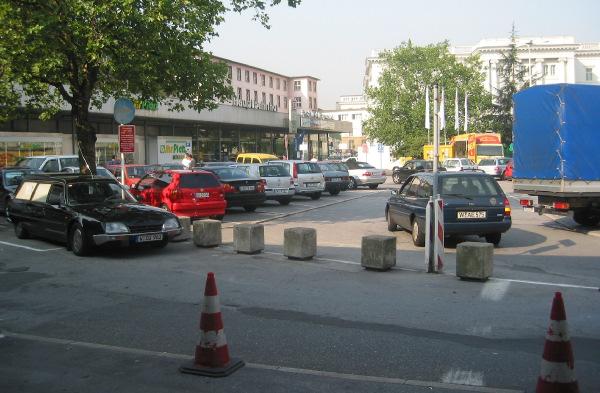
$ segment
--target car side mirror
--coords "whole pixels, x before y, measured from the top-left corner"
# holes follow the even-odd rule
[[[398,195],[398,190],[391,190],[391,195]]]

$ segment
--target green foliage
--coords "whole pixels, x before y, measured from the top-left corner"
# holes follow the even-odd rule
[[[455,88],[459,89],[459,113],[464,107],[464,91],[469,94],[469,129],[482,131],[490,127],[488,116],[491,110],[491,96],[483,88],[484,75],[479,71],[480,65],[477,57],[471,57],[461,63],[456,60],[455,56],[449,53],[447,41],[422,47],[415,46],[409,41],[390,51],[384,53],[381,58],[384,65],[378,87],[368,89],[366,93],[370,103],[369,110],[371,117],[363,124],[366,136],[392,146],[396,155],[421,157],[423,145],[427,144],[427,131],[424,127],[425,111],[425,94],[426,86],[433,86],[436,82],[440,87],[445,86],[446,133],[449,139],[454,133],[454,104]],[[430,103],[430,113],[433,113],[433,105]],[[461,113],[461,126],[465,119]],[[433,95],[430,88],[430,101]]]
[[[158,102],[172,110],[183,110],[186,106],[198,110],[215,108],[217,103],[230,97],[234,93],[227,82],[227,67],[203,49],[204,44],[216,36],[215,27],[223,22],[227,6],[238,12],[250,9],[255,11],[254,18],[268,28],[267,8],[279,4],[282,0],[230,0],[226,3],[220,0],[106,0],[102,1],[82,0],[1,0],[0,8],[0,118],[12,115],[21,104],[15,95],[22,88],[26,107],[40,111],[42,119],[54,115],[67,101],[74,117],[78,138],[87,154],[94,154],[95,133],[87,120],[90,106],[100,107],[109,97],[127,97]],[[294,8],[301,0],[288,0],[287,4]],[[88,161],[93,162],[93,156],[88,156]]]

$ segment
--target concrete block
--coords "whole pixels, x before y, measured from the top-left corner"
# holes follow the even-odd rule
[[[316,254],[317,239],[316,236],[316,230],[312,228],[295,227],[297,228],[286,228],[284,231],[284,256],[286,256],[290,259],[294,259],[307,260],[313,258]]]
[[[186,216],[178,216],[179,221],[182,227],[182,230],[180,234],[174,237],[171,241],[176,242],[185,241],[191,239],[191,218]]]
[[[221,221],[215,220],[198,220],[193,222],[193,240],[195,245],[199,247],[212,247],[219,246],[222,242]]]
[[[387,270],[396,265],[396,236],[369,235],[362,237],[361,252],[361,266],[367,269],[371,269],[383,271]]]
[[[492,243],[472,242],[464,242],[457,245],[456,250],[456,276],[463,279],[471,279],[485,281],[493,274],[493,251],[494,247]]]
[[[234,250],[238,253],[253,254],[260,253],[264,248],[264,226],[261,224],[239,224],[234,226],[233,231],[233,236]]]

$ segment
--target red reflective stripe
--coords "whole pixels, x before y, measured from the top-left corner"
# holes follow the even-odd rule
[[[442,242],[443,242],[444,236],[443,227],[439,221],[438,224],[438,239]]]
[[[204,295],[207,296],[216,296],[217,294],[217,289],[216,284],[215,277],[213,272],[209,272],[207,275],[207,279],[205,289]]]
[[[196,345],[195,356],[194,364],[209,367],[222,367],[226,365],[230,360],[228,349],[227,345],[220,347],[207,348]]]
[[[215,331],[222,330],[224,326],[222,321],[221,312],[217,313],[211,314],[202,313],[200,321],[200,330],[205,331]]]
[[[565,363],[572,369],[574,368],[574,364],[573,355],[570,342],[555,342],[546,340],[543,354],[543,358],[549,362],[560,363]]]
[[[566,314],[561,292],[556,292],[553,301],[552,307],[551,314],[550,318],[553,320],[558,321],[566,320]]]
[[[579,393],[579,390],[577,380],[570,383],[566,383],[550,382],[544,380],[540,377],[537,382],[536,393]]]

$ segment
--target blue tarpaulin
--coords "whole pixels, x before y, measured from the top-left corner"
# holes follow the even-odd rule
[[[576,84],[537,85],[513,95],[514,107],[513,137],[514,141],[514,178],[554,180],[560,179],[569,180],[600,181],[600,86]]]

